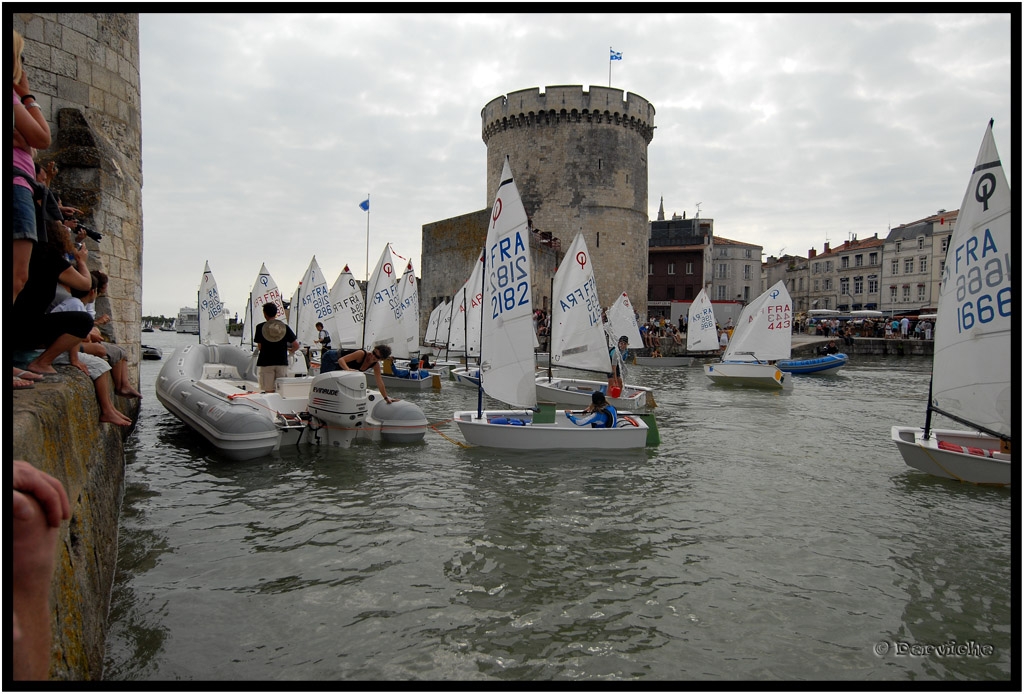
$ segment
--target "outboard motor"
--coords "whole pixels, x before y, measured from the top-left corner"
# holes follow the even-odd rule
[[[348,429],[361,427],[365,424],[368,408],[366,381],[363,373],[343,370],[318,375],[313,379],[309,394],[308,409],[309,414],[327,425],[334,425]]]

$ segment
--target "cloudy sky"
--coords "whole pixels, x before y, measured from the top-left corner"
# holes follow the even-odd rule
[[[989,118],[995,118],[994,137],[1013,186],[1010,15],[841,14],[761,15],[526,14],[330,15],[142,15],[140,20],[144,187],[144,314],[174,316],[182,305],[194,305],[204,263],[208,260],[230,314],[244,312],[245,299],[264,261],[284,294],[290,297],[313,255],[331,281],[347,263],[359,280],[365,276],[368,216],[358,205],[370,195],[369,256],[373,264],[387,243],[420,268],[421,225],[488,207],[480,111],[490,99],[521,89],[551,85],[609,85],[634,93],[654,104],[657,130],[649,149],[649,216],[655,219],[662,196],[667,213],[714,218],[716,235],[763,246],[765,253],[807,254],[808,249],[872,235],[960,204]],[[609,48],[622,52],[622,61],[609,62]]]

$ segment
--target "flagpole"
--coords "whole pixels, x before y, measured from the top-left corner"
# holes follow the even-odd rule
[[[366,254],[365,275],[364,282],[368,285],[369,251],[369,205],[368,203],[366,211],[367,215],[366,222],[367,226],[366,233]],[[371,195],[367,194],[367,204]]]
[[[609,88],[611,88],[611,66],[612,62],[611,58],[612,48],[610,45],[609,64]]]

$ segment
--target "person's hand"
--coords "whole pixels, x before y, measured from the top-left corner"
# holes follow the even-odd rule
[[[69,519],[71,515],[69,500],[61,482],[56,478],[37,469],[26,461],[14,460],[13,465],[14,511],[15,517],[24,517],[24,513],[32,513],[23,495],[29,495],[35,498],[44,510],[49,526],[59,527],[62,520]]]
[[[83,243],[81,247],[76,249],[75,254],[76,261],[82,263],[86,263],[88,258],[89,252],[85,244]]]
[[[30,93],[28,82],[27,72],[23,66],[22,75],[20,81],[14,85],[14,89],[20,98]]]
[[[107,324],[111,321],[111,317],[108,313],[98,317],[94,320],[94,324],[101,325]]]

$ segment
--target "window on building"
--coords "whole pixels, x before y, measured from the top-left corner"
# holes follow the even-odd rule
[[[902,298],[903,302],[910,302],[911,290],[909,285],[904,285],[903,287]]]
[[[898,296],[898,288],[895,286],[890,286],[890,303],[896,303]]]
[[[720,257],[724,258],[729,257],[728,249],[723,247],[724,248],[721,248],[719,253]]]
[[[855,276],[854,279],[854,287],[853,294],[859,295],[863,293],[863,277]]]
[[[653,263],[649,263],[648,273],[650,277],[654,275],[654,267]]]
[[[816,279],[815,278],[814,283],[813,290],[816,292],[820,291],[820,280]]]
[[[685,271],[687,275],[693,275],[693,262],[689,262],[685,264]]]
[[[842,278],[840,281],[840,290],[841,294],[845,295],[849,294],[850,281],[849,278]]]
[[[858,267],[862,267],[863,265],[863,254],[859,254],[855,256],[855,266]]]
[[[941,251],[944,256],[947,250],[950,238],[949,236],[946,236],[941,239]]]
[[[939,275],[941,277],[942,277],[944,273],[945,261],[946,260],[940,260]]]
[[[743,280],[752,280],[752,272],[750,264],[745,264],[743,270]]]
[[[924,301],[926,298],[926,286],[923,284],[918,284],[918,297],[917,297],[919,301]]]
[[[674,285],[670,285],[667,287],[668,291],[668,300],[674,300],[675,298],[675,289],[676,289]]]
[[[804,287],[804,279],[805,278],[802,277],[798,278],[798,287],[799,291],[802,291]]]
[[[670,262],[667,266],[667,274],[670,275],[674,275],[675,273],[675,264]]]
[[[904,261],[904,274],[912,274],[914,270],[914,258],[905,258]]]
[[[825,291],[829,291],[833,289],[833,282],[831,278],[827,278],[823,280],[823,288]]]
[[[891,262],[891,275],[899,275],[899,260],[894,258]]]
[[[841,259],[841,263],[840,267],[845,269],[846,268],[850,267],[850,265],[849,260],[850,260],[849,256],[842,256]]]
[[[926,273],[928,266],[928,261],[927,257],[922,256],[919,260],[919,273]]]
[[[898,239],[895,243],[895,250],[897,253],[901,251],[902,241]]]
[[[813,273],[817,275],[820,271],[820,262],[815,262],[813,265]]]
[[[879,290],[879,284],[877,279],[869,277],[868,282],[868,294],[877,294]]]
[[[727,279],[727,265],[723,263],[718,265],[717,278],[720,279]]]
[[[869,265],[874,266],[878,264],[878,252],[873,252],[869,254]]]
[[[828,273],[833,271],[833,261],[829,260],[831,261],[826,261],[825,266],[825,272]]]
[[[717,300],[725,300],[729,297],[726,296],[726,287],[723,285],[717,285]]]
[[[925,239],[924,236],[920,236],[917,240],[917,246],[918,250],[920,250],[924,248]]]

